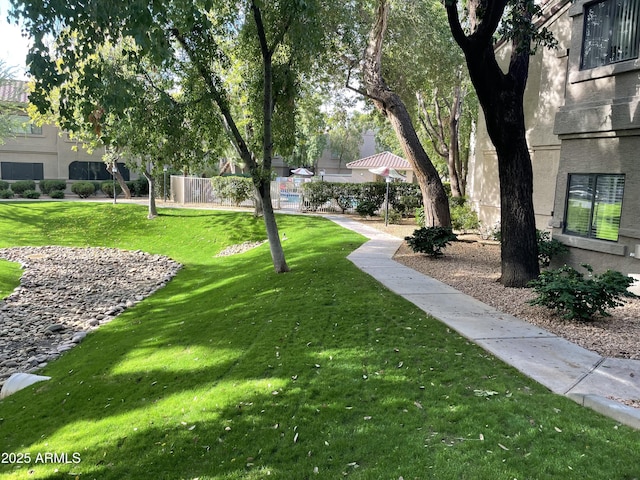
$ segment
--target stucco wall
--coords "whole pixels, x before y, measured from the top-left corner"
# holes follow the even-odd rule
[[[0,161],[4,162],[27,163],[43,163],[43,175],[45,179],[68,179],[69,173],[69,165],[75,161],[88,161],[101,162],[103,151],[97,151],[91,155],[79,145],[74,149],[76,142],[70,141],[66,135],[60,136],[58,128],[51,125],[43,125],[41,135],[19,135],[15,137],[6,139],[6,143],[0,146]]]
[[[553,130],[556,112],[563,104],[567,65],[567,51],[570,41],[570,27],[571,23],[568,13],[569,5],[561,1],[550,3],[546,8],[560,8],[545,26],[551,31],[558,42],[557,49],[539,48],[536,54],[531,57],[529,76],[524,98],[525,120],[534,176],[534,190],[533,194],[537,229],[548,229],[554,207],[555,177],[558,167],[560,155],[560,140]],[[500,203],[497,158],[495,150],[488,136],[482,113],[479,118],[476,143],[476,160],[470,167],[470,180],[469,199],[477,210],[481,221],[485,227],[491,227],[500,221]],[[511,50],[510,44],[501,44],[495,52],[503,70],[507,71]]]
[[[640,243],[640,172],[638,160],[640,149],[640,97],[638,93],[640,62],[636,59],[584,70],[580,70],[584,19],[584,8],[589,2],[585,0],[576,0],[568,12],[572,22],[572,41],[568,64],[568,76],[565,105],[557,112],[555,130],[562,142],[561,157],[555,191],[554,214],[552,221],[554,237],[571,246],[571,254],[561,260],[576,265],[589,262],[597,272],[612,268],[625,273],[640,273],[640,260],[630,255]],[[625,184],[620,223],[619,238],[617,242],[590,239],[563,234],[567,196],[568,175],[574,173],[602,173],[625,174]]]

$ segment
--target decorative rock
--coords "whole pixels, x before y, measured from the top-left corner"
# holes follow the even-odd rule
[[[64,326],[59,324],[53,324],[46,327],[45,331],[48,332],[52,333],[60,331],[64,329]]]
[[[0,249],[0,258],[20,263],[24,268],[21,285],[0,303],[0,387],[12,373],[23,372],[33,373],[82,341],[88,332],[112,320],[116,316],[156,291],[159,283],[165,282],[178,272],[182,266],[166,257],[144,253],[101,248],[27,247]]]
[[[79,343],[86,337],[87,333],[88,332],[78,332],[72,337],[71,342],[75,344]]]

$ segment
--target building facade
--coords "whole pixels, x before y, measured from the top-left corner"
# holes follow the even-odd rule
[[[541,49],[532,57],[525,99],[525,121],[534,174],[534,204],[537,228],[551,231],[554,238],[569,246],[571,253],[558,260],[576,266],[587,262],[597,271],[615,269],[627,274],[640,274],[640,215],[636,212],[640,202],[640,166],[637,159],[640,151],[640,61],[637,54],[640,41],[640,0],[573,0],[552,0],[545,2],[542,23],[553,33],[558,43],[557,49]],[[481,118],[479,123],[475,162],[470,168],[470,197],[485,225],[492,225],[499,221],[500,202],[496,155]],[[498,45],[496,52],[503,65],[508,65],[510,46]]]
[[[66,132],[61,132],[56,126],[46,124],[40,127],[31,123],[26,111],[28,101],[25,81],[10,81],[0,85],[0,98],[5,102],[10,102],[14,106],[8,114],[11,131],[0,147],[0,179],[8,181],[26,180],[58,179],[75,181],[86,180],[98,181],[112,179],[102,159],[103,151],[95,151],[90,154],[76,141],[70,138]],[[130,173],[124,164],[119,164],[118,168],[126,180],[129,180]]]

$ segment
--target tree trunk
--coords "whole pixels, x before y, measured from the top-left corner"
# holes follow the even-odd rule
[[[260,10],[256,3],[252,1],[252,9],[257,31],[263,62],[263,159],[262,166],[256,165],[254,161],[252,175],[254,184],[259,192],[262,203],[262,211],[273,263],[276,273],[288,272],[289,268],[286,262],[271,201],[271,170],[273,146],[272,127],[272,121],[274,108],[273,93],[273,76],[272,67],[273,47],[269,48]]]
[[[269,181],[265,181],[260,185],[256,185],[262,205],[262,213],[270,249],[272,260],[276,273],[284,273],[290,271],[286,261],[276,221],[271,199],[271,189]]]
[[[447,161],[450,180],[451,190],[452,197],[461,197],[465,195],[461,185],[460,176],[460,159],[459,136],[459,124],[460,112],[462,105],[462,88],[457,84],[454,88],[453,100],[449,117],[449,144]]]
[[[450,210],[446,193],[438,173],[420,142],[406,107],[398,95],[388,88],[382,76],[381,69],[382,45],[387,23],[389,8],[388,0],[379,0],[375,24],[370,32],[369,43],[365,53],[363,78],[367,94],[373,101],[377,109],[388,118],[395,132],[405,156],[412,166],[420,187],[423,198],[425,219],[425,226],[451,226]]]
[[[115,177],[122,190],[125,199],[131,199],[131,194],[130,190],[126,184],[126,182],[123,177],[119,170],[116,167],[114,172],[113,164],[107,164],[107,170],[111,175],[115,175]],[[116,192],[114,190],[114,196],[116,196]]]
[[[152,219],[157,217],[157,209],[155,199],[155,179],[146,168],[143,173],[148,182],[149,187],[148,202],[148,214],[147,218]]]
[[[501,264],[502,272],[501,283],[508,287],[525,287],[529,281],[539,277],[538,253],[533,202],[533,177],[531,161],[526,140],[523,99],[528,74],[530,45],[530,37],[521,37],[514,43],[508,71],[504,73],[497,63],[491,39],[502,17],[507,0],[499,0],[494,3],[470,2],[471,9],[489,6],[480,18],[475,11],[469,12],[474,33],[468,37],[464,34],[459,20],[456,2],[446,3],[448,19],[453,36],[464,52],[470,76],[484,113],[488,133],[497,151],[501,205]]]

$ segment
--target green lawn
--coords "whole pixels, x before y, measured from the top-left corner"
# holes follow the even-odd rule
[[[358,270],[345,257],[365,240],[319,217],[278,216],[280,231],[289,237],[284,246],[291,273],[274,274],[267,245],[238,256],[215,258],[226,245],[264,238],[263,224],[246,213],[163,209],[156,220],[145,220],[146,208],[134,205],[0,202],[0,246],[53,244],[120,247],[165,254],[185,264],[172,283],[86,338],[84,342],[42,371],[53,379],[17,393],[0,402],[0,479],[263,479],[347,478],[366,479],[631,479],[640,477],[640,434],[548,391],[429,317]],[[15,285],[15,274],[0,262],[0,291],[7,292]],[[6,463],[17,458],[8,453],[31,457],[28,464]]]

